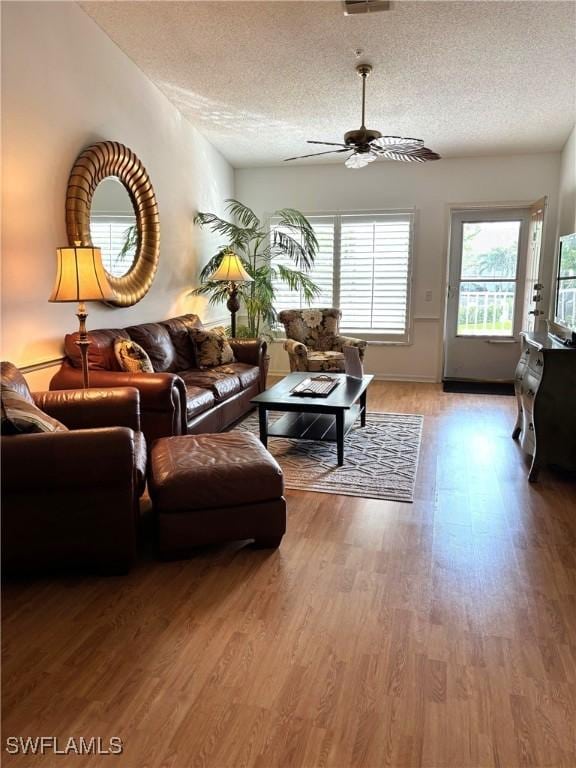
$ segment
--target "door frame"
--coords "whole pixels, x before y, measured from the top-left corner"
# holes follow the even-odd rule
[[[441,332],[441,342],[438,346],[437,371],[437,380],[441,382],[444,374],[445,358],[445,347],[448,299],[449,272],[453,213],[458,210],[463,210],[471,212],[480,212],[491,209],[504,211],[514,209],[525,208],[529,209],[536,201],[532,200],[481,202],[454,202],[445,204],[444,227],[445,257],[443,261],[441,312],[440,322]],[[539,270],[542,270],[542,258]],[[546,217],[543,225],[546,226]]]

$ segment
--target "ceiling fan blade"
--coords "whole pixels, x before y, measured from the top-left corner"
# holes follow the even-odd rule
[[[362,153],[354,152],[345,162],[345,166],[348,168],[356,169],[364,167],[377,159],[376,155],[369,152],[367,153]]]
[[[307,139],[307,143],[316,144],[335,146],[344,147],[348,148],[348,145],[343,143],[338,143],[322,141],[308,140]]]
[[[422,147],[413,151],[400,152],[396,151],[385,151],[382,156],[389,159],[406,162],[426,162],[441,159],[439,155],[426,147]]]
[[[384,159],[388,159],[397,161],[410,162],[425,162],[425,159],[417,156],[406,154],[399,153],[395,152],[386,152],[381,155]]]
[[[346,152],[350,151],[350,148],[346,147],[345,149],[340,149],[332,150],[324,152],[315,153],[307,155],[292,157],[284,159],[284,162],[294,160],[306,158],[335,153],[339,153]]]
[[[371,141],[370,146],[386,149],[389,147],[423,147],[424,143],[422,139],[411,138],[407,137],[389,136],[382,136]]]

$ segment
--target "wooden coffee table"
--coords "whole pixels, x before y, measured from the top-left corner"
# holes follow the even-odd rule
[[[315,397],[292,395],[291,391],[301,380],[320,374],[308,373],[291,373],[269,389],[252,399],[252,403],[258,406],[259,412],[260,440],[266,447],[268,436],[336,442],[338,465],[344,464],[344,439],[359,416],[362,428],[366,423],[366,395],[368,386],[373,379],[373,375],[366,375],[361,379],[353,379],[344,374],[332,373],[326,374],[339,380],[339,385],[326,397]],[[268,411],[286,412],[285,415],[272,424],[268,424]]]

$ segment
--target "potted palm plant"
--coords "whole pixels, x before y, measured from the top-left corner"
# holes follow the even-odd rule
[[[318,242],[311,224],[303,214],[295,209],[285,208],[277,211],[272,215],[278,225],[269,233],[264,224],[249,207],[233,199],[227,199],[226,209],[232,221],[226,220],[212,213],[199,212],[195,217],[195,223],[225,238],[227,243],[209,260],[200,273],[201,285],[192,293],[208,295],[210,304],[226,303],[228,296],[228,289],[225,283],[210,280],[211,276],[219,266],[224,253],[233,250],[239,257],[253,282],[238,285],[238,294],[243,302],[248,323],[237,328],[237,336],[255,338],[269,334],[276,321],[274,305],[276,285],[280,284],[301,292],[306,302],[310,302],[321,291],[308,274],[314,262],[318,249]]]

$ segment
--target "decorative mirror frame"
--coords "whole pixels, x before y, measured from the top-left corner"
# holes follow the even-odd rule
[[[72,247],[78,240],[82,246],[93,246],[90,229],[90,213],[94,192],[99,183],[109,176],[116,176],[126,188],[135,211],[138,233],[138,245],[133,265],[127,274],[121,277],[107,276],[116,296],[115,300],[107,303],[112,305],[125,307],[133,305],[142,299],[150,289],[158,266],[160,238],[158,206],[152,184],[145,168],[140,160],[129,148],[117,142],[106,141],[89,146],[78,157],[71,171],[68,183],[66,202],[66,224],[69,243]]]

